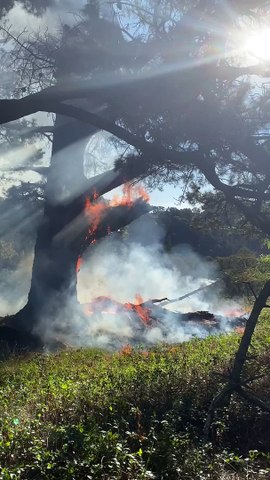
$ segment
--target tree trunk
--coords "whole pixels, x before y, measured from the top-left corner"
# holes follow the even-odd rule
[[[51,334],[51,326],[66,315],[74,315],[77,299],[77,278],[76,265],[79,256],[87,245],[85,239],[89,225],[87,216],[83,215],[85,198],[88,186],[88,193],[93,199],[94,192],[102,194],[107,192],[123,183],[123,175],[112,170],[95,177],[90,182],[84,175],[84,152],[90,136],[97,132],[97,128],[63,117],[58,117],[56,121],[50,170],[48,177],[43,221],[38,229],[30,290],[27,304],[14,318],[12,322],[13,326],[46,337],[47,333]],[[109,208],[101,221],[94,238],[99,239],[107,235],[108,230],[116,231],[149,211],[149,206],[139,198],[132,207],[124,206]],[[69,319],[64,319],[67,324]]]
[[[84,173],[84,153],[88,138],[99,130],[94,126],[67,117],[63,111],[57,113],[54,132],[51,165],[47,181],[43,222],[38,229],[31,285],[27,305],[16,317],[17,326],[31,331],[42,332],[60,315],[65,315],[63,308],[70,300],[76,303],[77,298],[76,283],[76,265],[83,241],[84,227],[83,209],[87,182]],[[96,15],[87,20],[94,39],[98,38],[101,45],[95,52],[94,57],[90,47],[89,55],[85,59],[83,55],[74,71],[76,75],[81,67],[85,68],[85,62],[90,56],[89,68],[95,71],[97,67],[110,72],[113,68],[121,66],[122,58],[119,64],[118,53],[121,42],[125,45],[120,27],[115,20],[114,10],[112,5],[107,9],[101,6]],[[61,87],[63,79],[71,77],[74,73],[65,54],[61,58],[61,51],[57,61],[57,85]],[[78,47],[81,43],[68,33],[65,39],[67,48],[66,52],[72,51],[72,43],[78,41]],[[93,99],[92,106],[83,99],[83,107],[100,107],[100,102]],[[73,106],[78,107],[81,101],[78,97]],[[63,108],[68,107],[67,103],[58,106]],[[106,55],[107,51],[114,54]]]
[[[84,151],[90,136],[97,131],[94,127],[60,116],[56,118],[50,170],[47,181],[44,214],[42,222],[38,230],[36,243],[31,285],[27,304],[18,316],[19,326],[30,331],[36,328],[39,323],[49,322],[60,313],[59,312],[68,299],[76,300],[76,264],[80,250],[80,241],[84,241],[79,231],[74,242],[74,237],[71,233],[72,229],[68,228],[82,213],[84,205],[83,197],[79,194],[85,188],[84,163]]]

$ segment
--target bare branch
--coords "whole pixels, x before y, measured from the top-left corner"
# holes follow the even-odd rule
[[[26,43],[21,41],[20,39],[27,31],[25,27],[21,33],[20,31],[20,34],[16,36],[11,33],[10,29],[6,29],[2,24],[0,27],[0,31],[2,31],[11,39],[17,44],[35,60],[39,60],[52,67],[54,66],[54,63],[50,61],[48,57],[44,57],[39,55],[35,52],[29,48],[29,47]]]

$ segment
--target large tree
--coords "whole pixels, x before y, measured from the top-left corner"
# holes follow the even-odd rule
[[[84,213],[85,189],[90,189],[89,196],[98,196],[123,182],[123,177],[119,178],[114,172],[92,179],[91,184],[86,178],[84,172],[84,151],[89,138],[99,129],[95,126],[85,125],[80,121],[57,113],[53,129],[52,157],[47,175],[47,185],[45,191],[44,217],[38,230],[31,284],[27,306],[12,319],[16,326],[30,330],[39,323],[40,318],[49,321],[59,313],[68,295],[76,299],[76,263],[83,250],[83,243],[88,227]],[[24,69],[24,81],[27,86],[22,89],[31,91],[36,89],[36,83],[52,82],[58,87],[68,80],[75,77],[82,78],[105,75],[128,64],[130,60],[127,55],[123,55],[125,44],[120,26],[112,22],[108,11],[102,12],[94,2],[88,2],[78,23],[71,28],[64,24],[56,49],[53,38],[46,38],[46,56],[44,57],[42,40],[38,39],[26,46],[7,29],[3,29],[7,40],[12,39],[15,43],[13,54],[15,65],[18,61]],[[136,202],[133,209],[121,207],[108,210],[107,214],[95,236],[102,236],[107,231],[104,227],[109,221],[111,230],[117,229],[146,211],[146,206],[141,202]],[[107,116],[115,116],[108,106],[98,99],[92,99],[87,104],[87,109],[100,110]],[[29,134],[44,132],[52,129],[45,127],[41,128],[31,128]],[[121,55],[115,53],[120,47],[123,51]]]
[[[78,248],[68,242],[68,255],[57,242],[64,230],[74,235],[73,228],[83,230],[77,220],[81,218],[82,206],[86,195],[93,197],[104,193],[128,180],[148,177],[153,184],[168,181],[188,185],[200,185],[205,182],[222,192],[227,201],[235,205],[249,221],[266,235],[270,234],[269,209],[270,191],[268,161],[268,64],[244,56],[242,49],[236,48],[241,40],[240,29],[243,40],[248,30],[257,27],[269,14],[269,1],[231,2],[204,0],[189,2],[160,1],[134,2],[118,2],[115,9],[118,19],[116,25],[101,18],[97,2],[88,2],[85,11],[86,18],[74,27],[64,27],[60,40],[39,41],[15,39],[20,51],[26,50],[34,68],[27,96],[24,85],[19,97],[0,100],[0,122],[4,124],[37,112],[50,112],[81,122],[80,128],[70,120],[65,125],[61,119],[55,123],[53,154],[48,182],[45,220],[39,232],[29,301],[41,308],[42,298],[48,298],[44,280],[58,292],[71,283],[70,271],[74,271]],[[89,138],[94,129],[105,130],[124,143],[133,147],[132,153],[119,159],[114,168],[88,181],[83,174],[83,144],[74,147],[72,158],[65,158],[64,149],[69,144]],[[53,71],[52,84],[47,86],[44,81],[44,68]],[[15,56],[21,67],[23,61],[16,51]]]

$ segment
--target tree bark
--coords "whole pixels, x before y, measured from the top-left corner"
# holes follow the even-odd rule
[[[245,330],[240,343],[239,347],[235,356],[234,363],[230,375],[230,380],[232,384],[237,385],[240,383],[241,376],[242,372],[247,356],[248,351],[255,328],[260,314],[262,310],[266,305],[266,301],[270,295],[270,280],[265,283],[265,284],[259,295],[255,301],[250,315],[246,324]]]
[[[17,317],[16,325],[31,332],[41,322],[49,322],[52,316],[56,316],[67,298],[71,297],[76,301],[76,264],[80,248],[79,242],[84,240],[78,235],[76,244],[66,227],[74,222],[84,209],[84,196],[80,195],[81,189],[85,187],[84,164],[84,151],[90,136],[98,130],[94,127],[90,128],[80,122],[59,116],[56,118],[51,161],[47,182],[45,197],[44,217],[37,233],[31,285],[27,304]],[[65,235],[59,242],[58,237],[65,230]]]
[[[243,385],[248,382],[243,382],[241,378],[254,331],[258,321],[262,309],[266,306],[266,302],[270,294],[270,280],[265,283],[265,284],[255,301],[250,315],[247,321],[244,333],[235,356],[233,365],[227,383],[213,399],[210,405],[204,428],[204,437],[207,442],[210,436],[211,427],[216,410],[223,405],[226,399],[230,399],[231,394],[234,392],[238,393],[240,396],[253,403],[266,411],[270,411],[270,406],[251,393],[243,389]]]

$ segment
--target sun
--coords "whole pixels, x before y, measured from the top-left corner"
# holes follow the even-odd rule
[[[270,61],[270,28],[266,29],[262,29],[261,31],[257,31],[248,35],[244,45],[243,49],[248,56],[254,57],[258,60],[265,61]]]

